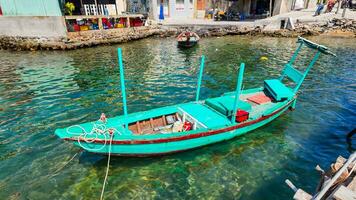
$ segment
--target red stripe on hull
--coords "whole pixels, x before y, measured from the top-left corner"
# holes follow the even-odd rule
[[[114,140],[113,139],[112,144],[124,144],[128,145],[133,144],[148,144],[163,143],[172,142],[191,139],[213,135],[225,132],[231,131],[236,129],[241,128],[260,122],[269,118],[275,115],[281,111],[282,110],[288,107],[293,101],[293,100],[288,103],[288,104],[281,108],[268,115],[260,117],[261,118],[244,123],[218,130],[214,130],[206,132],[188,135],[171,138],[158,139],[148,140],[118,140]],[[106,140],[93,140],[92,144],[93,143],[97,143],[104,144]],[[75,138],[66,138],[64,140],[72,141],[76,141],[79,139]],[[83,142],[85,141],[83,140],[79,140]]]
[[[190,150],[193,150],[191,149],[186,149],[182,150],[172,151],[160,153],[153,153],[137,154],[122,154],[110,153],[111,156],[126,157],[157,157],[167,155],[178,153]],[[108,153],[107,152],[103,153],[97,152],[89,152],[91,153],[104,155],[108,155]],[[203,147],[201,146],[199,147],[194,148],[192,149],[197,149]]]

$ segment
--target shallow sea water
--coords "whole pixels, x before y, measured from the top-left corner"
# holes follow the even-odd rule
[[[110,117],[122,114],[122,108],[116,48],[121,47],[123,52],[127,83],[128,111],[133,112],[194,100],[199,58],[203,53],[206,57],[206,66],[200,98],[214,97],[233,90],[236,82],[236,69],[240,62],[246,62],[244,88],[261,87],[265,78],[277,77],[296,46],[295,39],[229,36],[218,38],[203,38],[197,47],[186,50],[178,50],[174,38],[162,39],[151,38],[124,44],[69,51],[21,52],[0,51],[0,199],[99,199],[108,157],[82,152],[64,167],[68,160],[81,149],[54,137],[54,129],[98,119],[102,112]],[[322,55],[302,86],[303,92],[299,95],[296,110],[283,115],[268,125],[232,140],[181,153],[161,157],[145,158],[130,158],[114,157],[111,161],[109,176],[105,194],[106,199],[269,199],[291,199],[293,194],[283,181],[288,178],[298,187],[312,193],[320,177],[314,168],[317,163],[325,168],[340,155],[347,157],[356,147],[355,139],[348,143],[345,135],[356,127],[356,86],[341,87],[356,83],[356,39],[311,37],[312,40],[330,47],[339,57],[334,57]],[[304,66],[312,52],[301,52],[298,68]],[[264,55],[268,60],[259,59]]]

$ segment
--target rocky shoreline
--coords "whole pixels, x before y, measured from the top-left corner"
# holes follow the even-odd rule
[[[172,32],[180,32],[184,30],[191,30],[196,32],[199,36],[204,37],[216,36],[233,35],[245,35],[277,37],[287,37],[310,36],[315,36],[324,34],[327,35],[330,33],[336,33],[340,36],[356,37],[356,20],[348,19],[336,19],[336,18],[326,22],[298,22],[298,21],[294,24],[295,28],[293,29],[287,29],[267,30],[266,25],[242,26],[234,26],[212,27],[203,27],[195,26],[177,27],[169,30]]]
[[[202,37],[206,37],[232,35],[249,35],[258,36],[281,37],[313,36],[318,35],[344,36],[349,37],[356,37],[356,20],[346,19],[333,19],[326,22],[296,22],[293,30],[288,29],[266,30],[266,25],[242,26],[234,26],[230,25],[222,26],[197,26],[193,25],[187,26],[165,26],[153,25],[142,27],[138,27],[123,29],[116,29],[97,31],[69,32],[66,38],[40,38],[18,37],[0,36],[0,49],[17,50],[66,50],[118,43],[121,43],[153,36],[158,37],[170,37],[178,35],[182,30],[190,30],[195,32]]]

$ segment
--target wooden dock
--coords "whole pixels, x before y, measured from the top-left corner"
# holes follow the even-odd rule
[[[317,187],[315,194],[312,195],[294,186],[292,182],[287,179],[286,183],[295,193],[292,199],[299,200],[356,200],[356,151],[347,159],[339,156],[335,162],[331,165],[330,169],[326,172],[317,165],[316,170],[320,173],[321,177],[320,181]]]

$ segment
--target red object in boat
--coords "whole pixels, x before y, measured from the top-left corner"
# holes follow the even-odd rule
[[[190,122],[184,122],[184,123],[183,127],[184,131],[188,131],[192,129],[192,123]]]
[[[249,112],[242,110],[237,110],[236,115],[236,122],[240,122],[239,123],[246,121],[249,117]]]

